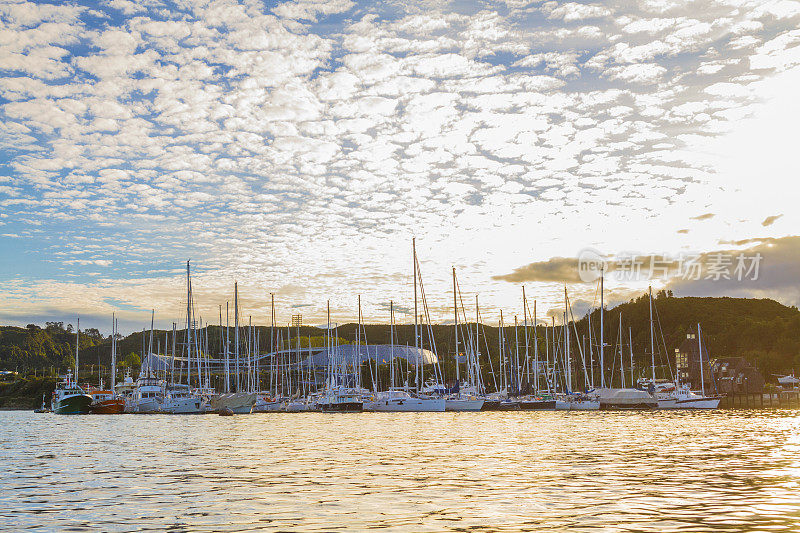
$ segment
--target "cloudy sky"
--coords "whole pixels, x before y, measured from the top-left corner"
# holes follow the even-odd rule
[[[596,283],[582,283],[564,266],[588,247],[608,256],[756,251],[764,255],[758,282],[659,279],[652,283],[685,294],[773,297],[797,305],[799,168],[800,2],[789,0],[562,2],[390,2],[130,1],[29,3],[1,0],[0,21],[0,323],[25,323],[56,319],[105,328],[113,309],[121,313],[126,330],[144,327],[152,307],[161,326],[181,320],[185,261],[195,264],[194,288],[200,312],[214,323],[238,279],[245,314],[265,323],[270,291],[276,294],[279,321],[301,312],[309,324],[322,319],[328,298],[336,321],[354,320],[357,294],[361,294],[367,319],[385,321],[389,299],[405,310],[412,305],[411,238],[416,235],[425,288],[435,321],[451,317],[450,266],[456,266],[466,301],[479,292],[486,322],[521,312],[521,284],[543,313],[558,307],[564,281],[577,301],[594,302]],[[609,300],[624,299],[644,289],[650,281],[608,281]]]

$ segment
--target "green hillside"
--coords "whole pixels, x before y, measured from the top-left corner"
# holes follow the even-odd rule
[[[788,372],[800,368],[800,313],[796,307],[788,307],[768,299],[673,297],[662,292],[654,297],[658,351],[662,364],[665,353],[672,355],[689,330],[696,330],[696,324],[700,321],[706,343],[713,357],[732,356],[745,357],[759,368],[769,380],[771,373]],[[63,372],[72,363],[75,351],[75,335],[71,327],[58,323],[49,323],[42,327],[31,325],[25,328],[9,326],[0,327],[0,370],[15,370],[22,374]],[[648,298],[643,296],[606,311],[604,323],[608,355],[617,349],[619,317],[622,312],[626,362],[628,327],[632,329],[634,351],[637,367],[644,369],[650,361],[649,313]],[[87,375],[99,365],[107,366],[110,361],[111,338],[103,336],[96,330],[81,331],[80,361],[82,375]],[[119,340],[119,366],[137,366],[144,342],[149,342],[149,331],[134,333]],[[431,328],[435,338],[435,348],[443,361],[446,375],[451,376],[454,336],[452,326],[436,325]],[[499,364],[498,327],[482,327],[482,353],[489,351],[496,369]],[[366,325],[366,341],[370,343],[389,343],[389,329],[387,325]],[[304,326],[299,330],[304,346],[310,336],[312,345],[322,345],[325,333],[317,327]],[[396,343],[414,345],[413,325],[396,326]],[[212,326],[207,329],[208,344],[213,355],[221,348],[220,327]],[[356,342],[356,324],[345,324],[336,329],[341,342]],[[256,329],[262,353],[270,350],[270,328],[260,325]],[[172,345],[171,332],[156,331],[153,349]],[[586,316],[577,321],[578,340],[573,337],[574,349],[588,334]],[[595,310],[591,315],[595,354],[598,346],[599,328],[599,311]],[[514,326],[506,328],[506,342],[514,349]],[[540,348],[544,350],[545,328],[540,326],[538,330]],[[185,332],[178,331],[178,350],[185,336]],[[424,335],[424,347],[430,348],[426,328]],[[607,355],[607,372],[612,368],[612,357]],[[285,327],[280,332],[281,338],[286,339],[287,331]],[[520,327],[520,342],[525,337]],[[296,336],[297,330],[292,328],[291,335]]]

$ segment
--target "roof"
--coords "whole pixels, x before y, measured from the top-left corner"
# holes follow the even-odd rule
[[[391,361],[392,357],[405,359],[413,364],[417,364],[417,358],[423,364],[432,364],[437,362],[437,357],[432,351],[425,349],[417,349],[411,346],[400,345],[374,344],[372,345],[341,345],[330,350],[323,348],[305,359],[302,363],[317,366],[327,366],[329,357],[335,354],[346,362],[361,364],[369,359],[375,360],[382,364],[387,364]]]

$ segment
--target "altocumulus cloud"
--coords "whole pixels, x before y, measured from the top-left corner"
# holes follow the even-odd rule
[[[724,186],[707,161],[689,150],[694,139],[723,135],[759,101],[752,83],[798,67],[800,10],[795,3],[754,1],[735,6],[713,2],[485,3],[461,6],[334,1],[265,3],[229,0],[185,2],[111,0],[107,2],[43,3],[9,1],[0,6],[3,28],[0,43],[0,226],[5,290],[0,303],[18,316],[49,316],[58,312],[110,313],[114,305],[102,297],[82,298],[91,289],[136,308],[158,307],[173,320],[180,310],[181,276],[167,273],[191,256],[203,266],[196,285],[206,289],[205,315],[214,316],[236,278],[250,288],[251,308],[263,313],[269,291],[283,291],[293,305],[315,304],[321,317],[323,298],[332,297],[340,308],[352,308],[352,294],[363,292],[368,317],[383,317],[386,299],[408,300],[408,238],[415,233],[425,248],[427,283],[445,286],[449,263],[459,265],[463,283],[480,289],[490,306],[511,305],[504,279],[522,280],[526,272],[488,281],[486,271],[511,270],[531,254],[510,237],[560,217],[588,226],[603,223],[609,235],[652,226],[653,216],[676,220],[668,229],[675,236],[687,212],[708,213],[707,194]],[[579,247],[570,233],[551,224],[552,241],[535,252],[541,262]],[[564,282],[562,263],[536,266],[538,278]],[[755,212],[755,227],[768,215]]]

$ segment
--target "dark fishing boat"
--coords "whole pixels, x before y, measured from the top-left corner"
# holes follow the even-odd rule
[[[52,411],[56,414],[85,414],[89,413],[89,409],[92,402],[92,397],[83,390],[77,383],[72,381],[72,374],[70,370],[63,380],[57,383],[52,398]]]

